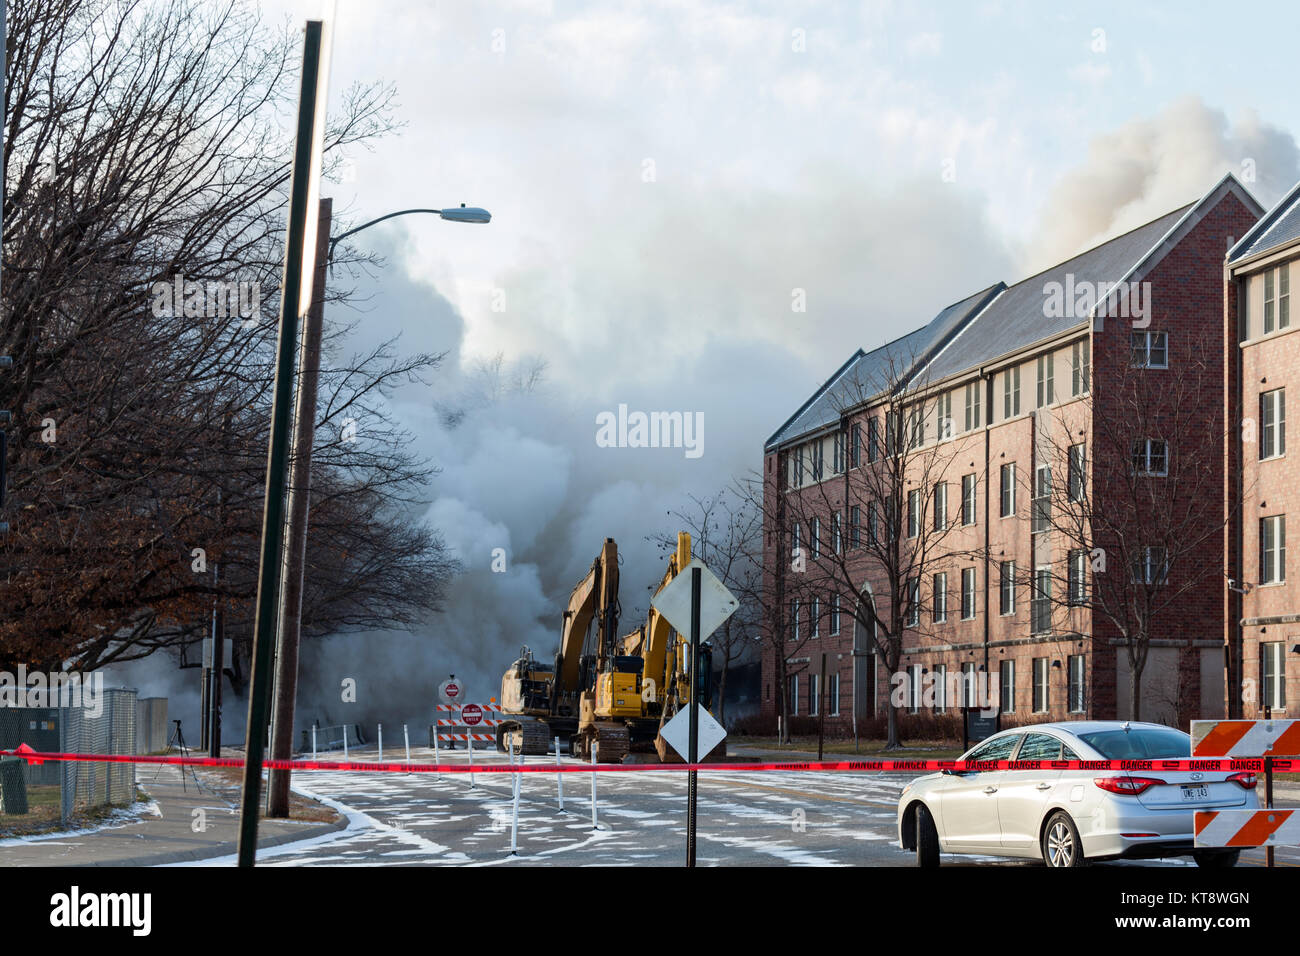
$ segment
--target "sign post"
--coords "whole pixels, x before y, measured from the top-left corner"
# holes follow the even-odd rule
[[[689,663],[690,673],[689,727],[686,760],[692,767],[699,762],[699,739],[701,702],[700,683],[711,675],[701,673],[699,662],[700,643],[737,609],[739,602],[716,576],[697,558],[688,564],[669,584],[656,594],[651,603],[679,633],[689,635],[690,647]],[[695,867],[696,850],[697,771],[691,768],[688,772],[687,867]]]
[[[467,704],[462,707],[461,714],[461,720],[467,731],[466,733],[469,765],[472,768],[474,747],[473,746],[473,733],[471,728],[481,723],[483,716],[482,708],[476,704]],[[469,771],[470,789],[474,789],[472,769]]]

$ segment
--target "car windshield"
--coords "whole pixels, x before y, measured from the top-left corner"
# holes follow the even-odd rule
[[[1080,738],[1108,759],[1134,759],[1187,758],[1191,753],[1190,738],[1186,733],[1170,728],[1132,728],[1080,734]]]

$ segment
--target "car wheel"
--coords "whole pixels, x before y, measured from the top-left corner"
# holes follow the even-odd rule
[[[1079,867],[1085,865],[1081,841],[1077,829],[1069,815],[1062,811],[1058,811],[1050,817],[1042,835],[1041,844],[1042,855],[1046,865],[1050,867]]]
[[[917,866],[924,868],[932,868],[939,866],[939,844],[937,832],[934,821],[927,807],[923,804],[918,804],[915,812],[916,826],[916,848]]]
[[[1211,869],[1231,868],[1237,866],[1240,855],[1240,849],[1226,852],[1217,851],[1197,852],[1193,854],[1193,858],[1199,867]]]

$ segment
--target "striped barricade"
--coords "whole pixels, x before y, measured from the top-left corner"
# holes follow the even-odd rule
[[[1195,815],[1195,846],[1200,847],[1230,847],[1241,848],[1286,845],[1300,845],[1300,812],[1294,810],[1274,809],[1249,810],[1197,811]]]
[[[463,705],[457,704],[439,704],[434,706],[439,716],[436,717],[437,737],[439,741],[455,742],[459,741],[496,742],[495,727],[505,721],[501,717],[486,716],[472,729],[465,725],[459,715]],[[479,706],[485,715],[500,714],[501,706],[497,704],[483,704]],[[478,732],[478,727],[491,732]]]
[[[1192,757],[1269,757],[1300,756],[1300,720],[1265,720],[1196,720],[1192,722]]]

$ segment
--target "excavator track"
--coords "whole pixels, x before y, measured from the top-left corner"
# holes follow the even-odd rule
[[[574,736],[571,740],[571,749],[575,757],[584,761],[591,759],[591,746],[595,743],[598,762],[605,764],[622,762],[630,748],[630,733],[626,725],[618,724],[612,723],[598,723]]]
[[[497,750],[504,753],[509,752],[513,744],[514,753],[527,755],[545,755],[550,753],[553,737],[547,724],[539,720],[528,720],[500,725],[497,734]]]

